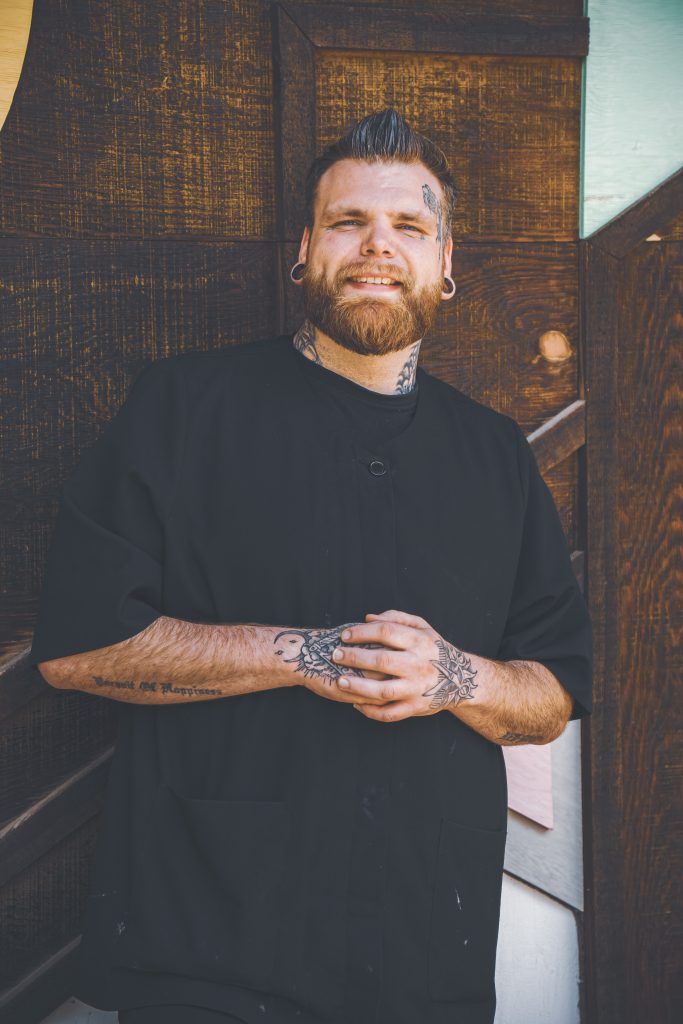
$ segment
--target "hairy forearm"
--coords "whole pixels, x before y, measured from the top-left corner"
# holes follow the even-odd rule
[[[294,666],[286,663],[278,653],[277,636],[285,627],[256,624],[199,624],[162,616],[140,633],[115,645],[43,663],[39,666],[49,684],[61,689],[75,689],[126,702],[141,704],[165,704],[214,699],[300,683]]]
[[[452,699],[447,706],[450,711],[468,725],[492,741],[502,745],[545,744],[555,739],[563,732],[572,710],[572,698],[551,672],[538,662],[518,660],[503,662],[488,659],[466,652],[459,652],[469,662],[467,686],[460,688],[455,678]]]

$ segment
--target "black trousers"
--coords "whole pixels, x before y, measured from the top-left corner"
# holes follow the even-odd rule
[[[202,1007],[175,1004],[169,1005],[146,1006],[119,1010],[118,1015],[119,1024],[245,1024],[242,1018],[229,1014]]]

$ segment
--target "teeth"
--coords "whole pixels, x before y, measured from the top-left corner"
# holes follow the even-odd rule
[[[387,278],[371,278],[361,278],[351,279],[360,283],[366,283],[379,284],[390,285],[395,283],[393,279]]]

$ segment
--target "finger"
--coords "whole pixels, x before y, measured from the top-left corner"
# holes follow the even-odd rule
[[[340,638],[341,644],[370,644],[374,642],[386,647],[402,650],[407,650],[413,648],[418,638],[415,628],[385,619],[378,619],[374,621],[365,623],[360,623],[344,629]]]
[[[367,613],[366,618],[377,619],[384,619],[389,621],[393,621],[416,628],[431,628],[431,625],[423,617],[397,610],[392,609],[378,614],[372,613]]]
[[[378,682],[354,676],[343,676],[338,681],[338,686],[344,693],[354,697],[361,696],[384,702],[394,701],[408,697],[412,691],[409,685],[399,678],[384,682]]]
[[[402,701],[398,701],[381,707],[365,704],[360,704],[356,703],[352,706],[367,717],[380,721],[387,722],[397,722],[414,716],[412,707],[408,702]]]
[[[404,676],[415,669],[415,656],[409,651],[396,651],[386,647],[368,649],[364,647],[347,647],[341,646],[333,652],[332,661],[343,670],[350,667],[384,673],[390,676]]]

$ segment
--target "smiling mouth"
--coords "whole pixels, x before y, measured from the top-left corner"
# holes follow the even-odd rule
[[[400,290],[402,286],[400,282],[393,281],[388,283],[361,281],[349,278],[348,282],[354,289],[381,292],[395,291]]]

